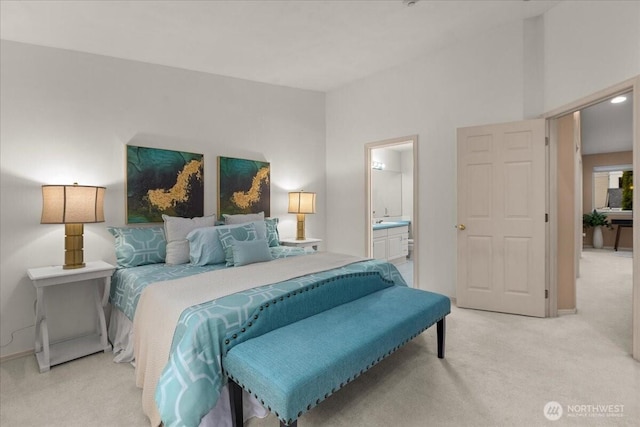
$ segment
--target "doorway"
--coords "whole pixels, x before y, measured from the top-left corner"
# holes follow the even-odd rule
[[[635,170],[640,164],[640,124],[638,107],[640,106],[640,77],[636,77],[548,113],[544,116],[548,121],[550,129],[550,146],[551,150],[550,167],[550,216],[551,236],[556,236],[550,240],[550,254],[549,261],[550,270],[551,316],[558,315],[558,296],[563,287],[575,292],[576,281],[574,276],[569,282],[563,283],[558,280],[563,266],[569,265],[559,260],[560,250],[560,235],[559,230],[567,225],[559,223],[559,214],[562,209],[559,194],[560,181],[562,170],[559,166],[558,152],[561,148],[558,143],[557,126],[561,118],[622,94],[627,93],[633,105],[632,165]],[[632,355],[636,360],[640,360],[640,278],[637,273],[640,261],[640,257],[637,250],[633,252],[633,266],[632,329]],[[640,233],[633,227],[632,246],[637,247],[640,242]],[[634,205],[639,206],[640,195],[635,191],[632,198]],[[576,209],[579,205],[582,214],[582,202],[574,202],[570,209]],[[579,254],[577,250],[569,262],[574,265]],[[573,216],[574,225],[573,229],[577,231],[578,215]],[[635,222],[637,208],[630,216]]]
[[[400,266],[400,270],[410,267],[410,271],[405,276],[412,287],[419,287],[419,238],[419,231],[418,150],[418,139],[416,135],[366,143],[365,146],[365,255],[372,258],[385,259]]]
[[[574,130],[579,118],[579,111],[611,97],[625,93],[631,93],[633,98],[633,169],[640,167],[640,75],[631,79],[543,115],[549,136],[545,145],[545,137],[537,142],[547,146],[548,156],[546,177],[547,203],[539,202],[539,206],[546,204],[548,209],[544,216],[536,215],[531,221],[545,221],[548,225],[545,231],[546,239],[545,262],[533,263],[546,271],[548,291],[543,294],[545,299],[549,297],[547,317],[556,317],[558,313],[559,286],[571,286],[575,292],[575,272],[566,283],[560,283],[560,269],[565,266],[575,267],[578,246],[577,231],[582,224],[576,220],[579,216],[578,205],[575,201],[575,190],[565,193],[571,195],[571,200],[564,199],[562,189],[569,183],[576,185],[578,175],[575,171],[581,166],[576,160],[576,145],[569,144],[568,164],[571,164],[570,174],[560,175],[566,171],[559,167],[560,156],[558,138],[558,126],[562,117],[568,117]],[[483,254],[487,262],[478,261],[478,257],[460,256],[460,244],[458,252],[458,276],[470,271],[467,264],[472,263],[476,271],[484,274],[483,278],[489,278],[493,272],[486,266],[494,266],[488,260],[500,256],[500,250],[496,253],[490,243],[492,235],[486,233],[468,241],[474,246],[474,255]],[[634,273],[632,295],[632,354],[634,359],[640,360],[640,277]],[[459,186],[471,183],[484,182],[493,177],[501,188],[496,188],[497,193],[506,189],[505,174],[493,174],[493,169],[485,166],[487,162],[480,162],[475,170],[478,180],[474,178],[470,181],[458,178],[458,204],[466,193]],[[471,157],[494,152],[493,139],[497,137],[491,132],[482,132],[476,125],[477,135],[460,134],[462,128],[458,129],[458,148],[460,148],[460,140],[470,136],[478,145],[470,153]],[[488,217],[492,206],[482,201],[493,200],[493,196],[486,199],[483,192],[474,194],[483,196],[472,200],[479,208],[475,212],[477,217]],[[467,218],[465,209],[459,209],[457,227],[460,232],[458,240],[474,232],[465,225]],[[571,252],[567,262],[560,263],[559,254],[565,255],[563,245],[561,250],[561,244],[566,243]],[[633,257],[633,269],[635,273],[640,272],[640,255],[634,250]],[[633,231],[633,247],[640,247],[640,233],[635,227]],[[508,292],[515,293],[520,291],[517,281],[510,280]],[[513,144],[514,149],[532,146],[525,137],[520,143]],[[640,206],[640,195],[636,190],[631,198],[635,206]],[[569,211],[568,222],[561,221],[560,214],[565,210]],[[476,287],[480,289],[486,284],[494,284],[493,280],[486,280]],[[638,215],[636,208],[632,214],[633,222]],[[563,237],[561,231],[569,231],[569,237]],[[511,125],[522,125],[526,122],[515,122]],[[497,271],[501,273],[505,270],[499,265]],[[488,190],[492,191],[496,186],[490,185]],[[573,131],[570,142],[575,141]],[[515,181],[508,180],[508,185],[512,185]],[[500,125],[484,125],[489,128]],[[535,282],[544,285],[542,279]],[[513,279],[518,274],[510,274]],[[474,280],[478,277],[471,273]],[[502,141],[508,140],[497,136]],[[460,286],[459,279],[457,292]]]

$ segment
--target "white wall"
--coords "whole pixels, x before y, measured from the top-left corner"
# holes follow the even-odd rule
[[[564,1],[544,14],[544,40],[545,58],[544,77],[545,111],[550,111],[633,77],[640,73],[640,1]]]
[[[113,239],[106,230],[106,225],[123,225],[125,218],[124,205],[125,145],[130,144],[202,153],[205,157],[205,214],[215,213],[217,204],[216,159],[217,155],[271,161],[271,214],[281,218],[281,236],[295,235],[295,216],[286,213],[287,191],[302,189],[318,193],[318,214],[307,217],[307,234],[323,239],[327,201],[325,187],[325,95],[317,92],[298,90],[100,56],[2,41],[0,79],[1,111],[0,271],[0,317],[2,357],[34,348],[33,309],[35,291],[26,275],[26,268],[63,263],[64,225],[40,225],[41,184],[70,184],[103,185],[107,187],[105,206],[106,223],[85,225],[85,260],[103,259],[114,262]],[[54,340],[93,328],[86,286],[67,286],[52,296],[50,332]],[[16,333],[10,345],[12,332],[25,327]],[[67,313],[79,310],[78,316]]]
[[[215,212],[215,156],[222,155],[269,160],[272,167],[272,213],[285,219],[281,231],[293,234],[294,221],[285,211],[287,189],[303,189],[318,192],[318,214],[307,217],[307,234],[325,238],[327,250],[365,255],[364,143],[419,134],[420,212],[420,287],[455,295],[455,132],[458,127],[514,120],[555,108],[640,74],[640,2],[562,2],[538,20],[508,24],[469,41],[460,41],[413,61],[328,93],[324,112],[324,95],[134,62],[5,42],[1,43],[0,108],[1,163],[0,220],[0,356],[33,348],[33,288],[24,274],[27,267],[62,263],[63,226],[39,225],[41,183],[74,183],[107,185],[107,225],[124,223],[124,145],[128,143],[205,153],[206,214]],[[85,227],[85,259],[113,259],[112,240],[101,223]],[[64,316],[59,335],[72,332],[74,316]],[[542,56],[543,70],[529,68]],[[81,291],[76,287],[66,293],[74,299]],[[9,344],[11,332],[24,327]]]
[[[494,122],[518,120],[522,117],[523,103],[522,85],[523,65],[523,24],[518,22],[494,30],[469,42],[455,44],[404,66],[397,67],[327,94],[327,189],[329,206],[327,236],[329,250],[365,255],[364,204],[364,144],[371,142],[418,134],[420,206],[419,237],[414,237],[419,245],[420,287],[454,295],[455,279],[455,160],[455,140],[457,127]]]
[[[561,3],[542,17],[503,26],[472,40],[455,42],[439,51],[427,53],[421,58],[330,92],[327,96],[327,189],[329,206],[327,237],[331,251],[365,254],[363,159],[365,143],[417,134],[419,141],[419,237],[420,287],[455,296],[456,220],[456,129],[465,126],[513,121],[528,118],[573,101],[640,74],[640,2],[572,1]]]

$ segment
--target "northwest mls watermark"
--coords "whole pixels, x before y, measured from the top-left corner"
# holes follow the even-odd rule
[[[624,404],[573,404],[564,406],[554,400],[546,403],[543,409],[544,416],[551,421],[556,421],[563,417],[572,418],[619,418],[624,417]]]

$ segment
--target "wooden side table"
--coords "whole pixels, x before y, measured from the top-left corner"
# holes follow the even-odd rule
[[[307,238],[303,240],[298,240],[293,238],[280,239],[280,244],[284,246],[304,247],[311,247],[315,250],[317,250],[319,245],[322,241],[322,239],[314,238]]]
[[[82,268],[65,270],[60,266],[54,266],[28,269],[27,273],[37,291],[35,334],[35,351],[38,364],[41,373],[49,370],[51,366],[101,351],[107,352],[111,350],[111,346],[108,341],[104,308],[107,302],[110,290],[110,279],[115,269],[113,265],[102,261],[86,262],[86,266]],[[63,341],[50,345],[46,310],[45,289],[57,285],[91,280],[95,288],[95,296],[94,300],[97,313],[98,323],[97,331],[93,334],[83,336]],[[104,282],[104,293],[100,295],[98,283],[101,278]]]
[[[618,251],[618,245],[620,236],[621,228],[627,227],[628,228],[632,228],[633,226],[633,219],[612,219],[611,222],[612,225],[617,225],[617,229],[616,234],[614,246],[614,251]]]

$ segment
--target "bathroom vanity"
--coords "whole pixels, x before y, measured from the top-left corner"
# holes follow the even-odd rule
[[[386,260],[390,262],[399,263],[406,262],[408,254],[409,238],[409,221],[383,221],[382,223],[373,223],[373,257],[376,259]]]

